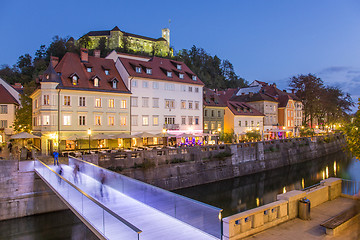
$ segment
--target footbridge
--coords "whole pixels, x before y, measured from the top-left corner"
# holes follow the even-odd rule
[[[79,159],[69,157],[69,165],[49,166],[39,160],[35,160],[35,172],[84,223],[101,239],[201,239],[220,239],[222,234],[221,227],[221,209],[181,196],[108,170]],[[79,171],[75,176],[74,172],[74,166],[79,166]]]

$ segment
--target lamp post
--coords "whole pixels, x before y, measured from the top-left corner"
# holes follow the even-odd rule
[[[87,131],[87,132],[89,136],[89,155],[90,153],[90,148],[91,150],[90,143],[91,130],[90,127]]]
[[[165,135],[167,131],[166,128],[164,128],[162,129],[163,137],[163,141],[165,144],[163,145],[167,145],[167,143],[165,139]]]

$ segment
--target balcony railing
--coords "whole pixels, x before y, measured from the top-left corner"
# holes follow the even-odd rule
[[[179,130],[179,124],[164,124],[163,128],[167,129],[168,130]]]

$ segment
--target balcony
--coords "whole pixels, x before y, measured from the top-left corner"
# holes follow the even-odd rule
[[[168,130],[179,130],[179,124],[164,124],[163,127],[164,128]]]

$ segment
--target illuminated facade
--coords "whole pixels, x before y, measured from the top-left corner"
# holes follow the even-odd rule
[[[226,106],[223,102],[215,92],[207,88],[204,88],[203,95],[203,101],[204,105],[203,109],[204,127],[204,133],[207,133],[216,134],[220,132],[223,132],[224,128],[224,115]]]

